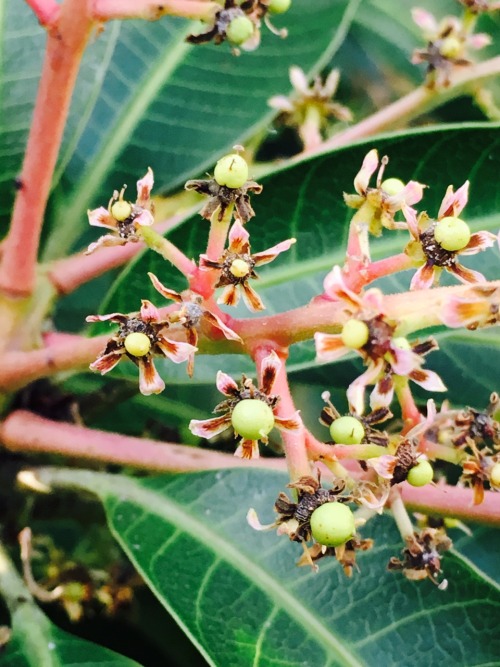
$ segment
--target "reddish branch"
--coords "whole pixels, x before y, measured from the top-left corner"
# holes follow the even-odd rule
[[[57,454],[76,459],[118,464],[156,471],[181,471],[186,472],[249,465],[249,462],[224,453],[199,449],[199,448],[110,433],[68,423],[51,421],[27,411],[20,410],[12,413],[0,426],[0,441],[9,451]],[[284,469],[284,461],[277,459],[258,459],[251,464],[259,467]]]
[[[197,19],[211,21],[216,11],[220,10],[219,4],[205,0],[93,0],[93,12],[96,19],[104,21],[112,19],[120,19],[141,18],[147,20],[157,20],[166,15],[173,15],[190,19]]]
[[[47,48],[28,142],[20,179],[21,186],[16,199],[10,230],[4,246],[4,251],[0,267],[0,289],[10,296],[30,296],[35,286],[37,257],[43,218],[72,95],[82,55],[94,23],[89,13],[89,3],[84,0],[64,0],[55,23],[51,23],[47,32]],[[45,10],[49,11],[53,4],[40,2],[31,3],[43,23],[47,18]]]

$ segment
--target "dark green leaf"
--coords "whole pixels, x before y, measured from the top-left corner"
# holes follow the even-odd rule
[[[401,540],[388,517],[376,517],[360,532],[375,539],[374,549],[358,556],[359,571],[348,580],[334,559],[321,561],[319,574],[294,566],[302,551],[300,546],[272,533],[256,533],[245,522],[246,511],[253,505],[263,521],[273,521],[273,500],[286,483],[286,476],[252,469],[165,477],[141,481],[88,472],[41,470],[40,480],[93,491],[103,500],[112,531],[157,596],[179,622],[212,665],[352,666],[373,665],[416,667],[433,664],[445,666],[496,664],[500,643],[496,629],[500,620],[500,590],[480,569],[467,564],[460,556],[445,555],[443,566],[450,585],[444,593],[427,581],[411,583],[398,574],[385,571],[389,557],[400,555]]]

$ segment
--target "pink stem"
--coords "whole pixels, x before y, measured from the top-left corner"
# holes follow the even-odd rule
[[[356,124],[344,131],[337,134],[321,144],[321,152],[327,149],[348,145],[355,141],[388,129],[400,127],[406,122],[417,117],[430,109],[434,108],[455,97],[468,88],[482,80],[497,75],[500,71],[500,56],[468,67],[454,73],[450,87],[439,91],[431,90],[425,86],[421,86],[407,95]]]
[[[473,490],[465,488],[446,485],[428,485],[423,488],[413,487],[406,482],[401,485],[402,498],[409,509],[431,515],[442,515],[470,521],[476,521],[493,525],[500,526],[500,504],[498,492],[486,491],[483,502],[479,505],[473,505]]]
[[[404,424],[402,431],[403,436],[421,421],[422,416],[416,404],[407,378],[399,377],[395,379],[395,389],[397,397],[401,407]]]
[[[93,7],[93,14],[95,19],[102,21],[117,19],[141,18],[147,20],[157,20],[166,15],[171,15],[191,19],[210,21],[221,7],[218,3],[205,0],[94,0]]]
[[[60,11],[60,7],[55,0],[25,0],[37,17],[41,25],[45,27],[49,27],[56,22]]]
[[[409,256],[404,253],[402,253],[374,262],[356,272],[350,271],[347,279],[348,285],[353,291],[358,292],[365,286],[379,278],[394,274],[401,271],[412,268],[413,262]]]
[[[5,243],[3,256],[0,265],[0,289],[10,296],[29,296],[34,290],[36,278],[36,264],[40,236],[46,204],[72,95],[82,55],[94,23],[89,14],[88,2],[84,0],[66,0],[61,6],[57,24],[48,31],[47,48],[30,132],[24,161],[20,178],[21,186],[15,202],[11,226]]]
[[[279,459],[265,459],[249,462],[224,453],[204,450],[188,446],[126,436],[97,430],[62,422],[55,422],[23,410],[19,410],[12,413],[0,426],[0,441],[8,450],[18,452],[30,452],[62,455],[82,460],[99,461],[158,471],[179,471],[183,472],[254,465],[267,468],[284,469],[284,462]]]
[[[69,294],[82,285],[112,269],[117,268],[126,263],[145,248],[145,243],[129,243],[123,246],[104,247],[90,255],[80,253],[58,261],[51,266],[48,272],[49,279],[60,294]],[[154,230],[162,234],[177,226],[180,221],[184,219],[185,214],[179,214],[154,226]]]
[[[305,443],[305,430],[303,426],[297,430],[282,430],[281,432],[290,479],[294,481],[311,474],[311,469]],[[284,418],[295,418],[296,410],[289,387],[285,363],[286,357],[280,349],[281,366],[277,373],[272,392],[280,397],[276,410],[278,416]],[[269,346],[263,346],[255,350],[255,357],[259,378],[262,376],[263,361],[273,348]]]
[[[286,349],[289,344],[312,338],[317,330],[334,333],[338,332],[339,324],[346,320],[343,303],[331,302],[321,299],[299,308],[278,315],[241,320],[233,319],[227,320],[231,328],[243,339],[246,350],[251,352],[262,346]],[[93,361],[104,345],[108,337],[90,339],[74,336],[71,343],[66,342],[56,343],[48,350],[44,349],[25,352],[12,352],[5,354],[0,365],[0,389],[8,390],[24,386],[27,382],[52,375],[62,370],[82,368]],[[479,298],[476,288],[471,284],[383,296],[383,311],[388,318],[403,322],[410,317],[412,324],[406,333],[441,324],[440,313],[447,299],[471,295],[475,299]],[[241,347],[237,344],[222,339],[217,342],[212,341],[210,352],[241,353]],[[485,283],[489,291],[500,288],[500,281]]]

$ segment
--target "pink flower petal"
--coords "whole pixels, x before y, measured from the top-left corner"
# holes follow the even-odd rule
[[[183,300],[181,295],[175,291],[165,287],[153,273],[149,272],[148,271],[148,275],[155,289],[163,296],[168,299],[172,300],[176,302],[182,303]]]
[[[240,297],[239,291],[237,290],[236,285],[231,284],[231,285],[226,286],[217,300],[217,303],[224,304],[230,306],[235,306],[238,304]]]
[[[259,458],[260,454],[258,446],[258,441],[245,439],[243,438],[240,443],[234,454],[236,457],[250,460]]]
[[[159,375],[155,367],[151,356],[146,356],[138,359],[139,375],[139,384],[140,392],[144,395],[148,395],[161,393],[165,387],[165,383]]]
[[[473,34],[467,37],[467,43],[472,49],[479,50],[487,46],[492,43],[492,39],[490,35],[485,33],[476,33],[478,34]]]
[[[241,342],[240,336],[230,328],[224,324],[222,320],[217,316],[209,311],[205,311],[204,316],[212,325],[220,330],[228,340],[232,340],[236,341]]]
[[[175,363],[180,363],[188,360],[197,350],[199,349],[187,343],[170,340],[162,336],[157,340],[156,344],[169,359]]]
[[[340,77],[340,73],[338,69],[333,69],[328,75],[323,86],[323,93],[325,97],[329,99],[333,97],[337,89],[339,82]]]
[[[409,230],[414,239],[418,241],[419,239],[420,233],[418,225],[417,213],[415,209],[414,209],[409,206],[403,206],[402,211],[408,225]]]
[[[441,320],[446,326],[454,328],[459,327],[469,327],[473,328],[495,324],[499,321],[497,297],[495,299],[495,292],[488,291],[482,296],[480,295],[468,297],[450,297],[446,304],[444,305],[440,315]]]
[[[189,428],[194,435],[208,439],[228,429],[231,425],[231,419],[228,414],[206,420],[190,420]]]
[[[296,66],[292,66],[289,71],[289,75],[290,81],[292,85],[296,92],[303,96],[307,96],[309,91],[308,81],[304,72],[300,67]]]
[[[238,218],[231,228],[228,236],[229,240],[229,251],[236,254],[246,254],[250,252],[249,238],[249,234]]]
[[[99,372],[103,375],[108,372],[118,364],[124,354],[125,350],[124,349],[119,351],[114,351],[110,353],[97,358],[89,367],[92,371]]]
[[[102,236],[95,242],[94,242],[89,245],[85,255],[89,255],[91,254],[100,247],[108,247],[121,245],[125,245],[129,240],[122,238],[117,235],[107,234]]]
[[[268,263],[272,261],[281,253],[288,250],[296,241],[296,238],[292,238],[281,242],[265,251],[258,253],[252,255],[252,259],[255,261],[255,265],[258,266]]]
[[[255,50],[259,47],[261,39],[261,33],[259,28],[255,28],[254,32],[251,37],[242,44],[241,45],[241,49],[247,52],[251,52]]]
[[[365,157],[361,168],[354,180],[354,186],[357,193],[361,195],[365,195],[369,184],[370,178],[376,170],[379,162],[377,149],[372,149]]]
[[[469,269],[458,263],[457,262],[454,266],[450,267],[450,271],[463,283],[470,283],[485,282],[486,278],[479,272]]]
[[[112,313],[105,315],[90,315],[85,318],[87,322],[97,322],[112,321],[121,324],[126,322],[129,318],[128,316],[120,313]]]
[[[210,260],[206,254],[199,255],[199,268],[206,271],[209,270],[217,270],[221,268],[221,264],[218,261]]]
[[[93,226],[103,227],[115,230],[117,229],[117,222],[105,207],[100,207],[93,210],[88,210],[87,212],[89,220],[89,224]]]
[[[327,334],[318,332],[314,334],[316,349],[317,360],[321,362],[334,361],[342,357],[350,351],[343,343],[340,334]]]
[[[391,346],[390,354],[392,358],[390,363],[393,370],[397,375],[405,376],[412,370],[420,367],[421,361],[422,361],[419,355],[410,350],[401,349],[396,346]]]
[[[278,95],[271,97],[268,101],[268,105],[273,108],[281,112],[293,113],[294,107],[290,100],[286,96],[282,95]]]
[[[377,288],[372,288],[367,290],[363,296],[363,308],[368,311],[372,311],[374,315],[378,315],[383,313],[384,296],[381,290]]]
[[[260,521],[256,512],[254,508],[250,508],[247,513],[246,519],[249,526],[258,531],[265,531],[273,529],[277,527],[276,521],[271,524],[263,525]]]
[[[388,373],[379,379],[370,395],[370,406],[372,410],[377,410],[381,408],[388,408],[392,402],[394,393],[394,384],[392,374]]]
[[[468,244],[465,248],[460,251],[460,255],[472,255],[484,250],[494,245],[496,240],[496,236],[492,233],[486,231],[483,231],[472,234]]]
[[[395,195],[395,197],[400,197],[403,203],[410,206],[417,203],[422,200],[423,196],[424,189],[426,186],[416,181],[409,181],[405,187],[399,195]]]
[[[152,214],[148,210],[144,209],[139,214],[135,216],[134,220],[134,224],[141,226],[150,226],[154,224],[154,218]]]
[[[409,372],[409,378],[414,382],[428,391],[438,392],[442,391],[446,391],[446,387],[436,372],[420,369]]]
[[[150,193],[152,189],[154,182],[153,171],[149,166],[146,175],[141,179],[137,181],[137,199],[136,204],[142,207],[149,208],[150,204]]]
[[[243,298],[247,306],[250,310],[254,312],[266,309],[261,299],[255,290],[245,281],[241,286],[243,293]]]
[[[342,300],[346,301],[352,306],[354,311],[358,310],[362,306],[363,302],[360,296],[350,289],[347,286],[341,267],[337,265],[335,265],[325,278],[323,285],[325,294],[331,299],[336,300]]]
[[[273,350],[270,354],[263,359],[260,371],[260,385],[261,391],[267,395],[271,393],[276,377],[282,366],[282,362],[276,352]]]
[[[142,300],[140,315],[141,319],[145,322],[151,322],[156,323],[161,321],[160,313],[156,306],[148,300]]]
[[[239,394],[239,390],[237,384],[232,377],[222,371],[218,371],[216,378],[216,384],[218,391],[225,395],[225,396],[232,397]]]
[[[445,217],[454,216],[458,216],[466,205],[468,200],[469,181],[466,181],[455,193],[453,190],[453,185],[449,186],[443,199],[438,214],[438,221]]]
[[[436,20],[432,14],[421,8],[416,7],[411,9],[412,18],[415,24],[429,35],[432,35],[438,32],[438,25]]]
[[[391,480],[393,476],[394,470],[398,461],[397,457],[390,455],[384,455],[370,459],[366,462],[368,466],[373,468],[377,472],[378,476],[388,480]]]
[[[382,359],[375,362],[370,361],[367,370],[360,376],[350,384],[347,390],[347,396],[351,410],[357,415],[361,415],[364,413],[365,403],[365,390],[367,385],[375,384],[384,368],[385,363]]]
[[[300,417],[299,411],[296,411],[295,416],[286,418],[286,417],[275,416],[275,426],[280,430],[297,430],[303,427],[303,423]]]
[[[425,289],[431,288],[435,281],[435,267],[427,263],[420,267],[417,271],[413,277],[410,284],[410,290]]]

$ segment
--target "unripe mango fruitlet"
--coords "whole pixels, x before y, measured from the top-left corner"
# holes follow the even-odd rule
[[[392,196],[399,194],[405,187],[405,183],[399,179],[395,178],[390,178],[383,181],[381,185],[381,188],[387,195]]]
[[[132,211],[132,207],[130,203],[122,200],[119,200],[112,204],[111,209],[111,214],[116,221],[122,222],[126,220],[131,215]]]
[[[341,335],[341,339],[345,346],[354,349],[360,349],[368,342],[369,336],[369,328],[362,320],[351,319],[344,324]]]
[[[335,443],[350,444],[359,444],[363,441],[365,434],[365,430],[361,422],[353,416],[343,416],[338,418],[331,423],[329,428],[332,439]]]
[[[407,351],[411,350],[411,345],[409,341],[404,337],[395,337],[397,338],[393,338],[392,343],[393,346],[402,350],[407,350]]]
[[[237,278],[242,278],[246,276],[250,273],[250,268],[248,264],[244,260],[240,259],[235,259],[231,264],[229,270],[231,274]]]
[[[275,421],[273,412],[269,405],[258,399],[245,399],[236,404],[231,416],[231,422],[235,432],[244,438],[250,440],[258,440],[269,433],[274,426]]]
[[[490,480],[493,486],[500,486],[500,463],[496,463],[492,468],[490,472]]]
[[[437,222],[434,231],[434,237],[441,247],[451,252],[461,250],[466,247],[470,240],[471,234],[468,224],[462,220],[451,216],[443,218]]]
[[[238,16],[230,22],[226,30],[226,36],[229,41],[236,45],[240,45],[247,41],[253,34],[255,29],[254,25],[250,19],[246,16]]]
[[[141,357],[146,355],[151,350],[151,342],[149,338],[145,333],[135,332],[127,335],[124,342],[125,350],[134,357]]]
[[[220,159],[215,166],[214,175],[215,180],[219,185],[228,187],[233,189],[242,187],[248,179],[248,165],[244,158],[235,153],[227,155]]]
[[[342,545],[354,536],[355,530],[354,515],[347,505],[337,502],[330,502],[322,505],[313,512],[310,519],[311,531],[313,538],[320,544],[327,546],[334,547]]]
[[[427,460],[423,459],[418,462],[408,473],[407,480],[409,484],[416,487],[420,487],[425,485],[431,482],[433,478],[434,471],[432,466]]]
[[[268,9],[270,13],[277,14],[281,14],[287,12],[291,5],[291,0],[271,0],[268,5]]]
[[[439,48],[440,53],[447,58],[454,58],[458,57],[461,53],[463,49],[463,43],[457,38],[453,36],[447,36],[443,41]]]

